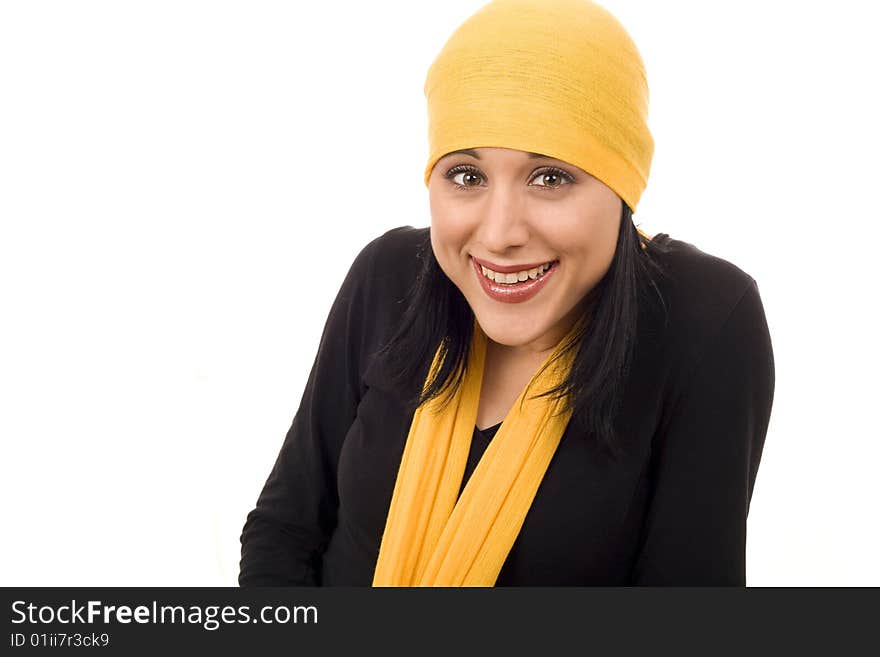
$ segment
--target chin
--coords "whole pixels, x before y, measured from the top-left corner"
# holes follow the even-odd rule
[[[498,344],[510,347],[517,347],[525,345],[535,340],[541,335],[540,331],[537,331],[534,323],[529,323],[521,328],[511,325],[511,323],[501,318],[482,318],[486,321],[480,321],[479,315],[477,319],[484,332],[490,340]]]

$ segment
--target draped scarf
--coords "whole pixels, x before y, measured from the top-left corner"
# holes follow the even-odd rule
[[[487,337],[475,320],[463,381],[441,409],[442,395],[425,402],[415,410],[399,468],[374,573],[373,586],[493,586],[523,523],[543,477],[571,417],[563,398],[535,397],[563,382],[573,362],[575,349],[564,349],[581,324],[578,320],[543,363],[512,406],[459,496],[476,421],[487,348]],[[442,365],[441,348],[437,348],[425,387]]]

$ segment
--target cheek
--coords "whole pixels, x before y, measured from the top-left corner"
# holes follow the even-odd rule
[[[574,237],[572,243],[577,245],[577,251],[576,255],[582,264],[578,278],[588,288],[592,288],[607,272],[613,260],[616,248],[619,225],[610,217],[602,217],[591,224],[590,230],[582,232],[579,237]]]
[[[461,211],[457,211],[453,204],[446,203],[436,200],[431,201],[431,238],[436,250],[460,251],[469,238],[470,232],[469,222],[462,220]]]
[[[607,216],[602,216],[596,213],[584,213],[567,215],[572,219],[561,224],[557,219],[554,231],[549,231],[545,234],[549,243],[553,245],[560,256],[568,261],[570,266],[568,280],[572,286],[571,293],[581,295],[593,287],[607,271],[613,258],[617,240],[618,225]]]
[[[450,280],[456,283],[461,279],[464,269],[461,254],[465,243],[455,232],[447,230],[449,226],[446,222],[432,220],[430,235],[433,252],[439,266]]]
[[[447,214],[432,204],[432,210],[430,234],[431,245],[436,259],[440,267],[448,277],[455,280],[455,268],[456,254],[460,251],[462,242],[456,227],[456,222],[451,219],[451,215]]]

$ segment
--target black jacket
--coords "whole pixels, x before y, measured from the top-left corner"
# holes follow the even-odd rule
[[[623,459],[613,460],[569,424],[496,583],[500,585],[745,585],[746,520],[773,402],[775,371],[769,331],[756,282],[738,267],[679,240],[668,240],[671,250],[662,260],[671,277],[657,280],[670,316],[649,313],[639,332],[614,435],[628,448]],[[330,311],[303,397],[270,475],[243,528],[240,585],[370,585],[402,452],[414,412],[385,381],[371,354],[389,338],[403,311],[402,300],[417,270],[416,251],[429,229],[395,228],[369,243],[355,260]],[[465,482],[494,433],[475,430]]]

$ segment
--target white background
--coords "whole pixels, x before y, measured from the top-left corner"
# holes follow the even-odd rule
[[[327,313],[354,256],[369,240],[398,225],[429,226],[430,214],[422,174],[427,155],[424,75],[450,33],[484,2],[168,2],[3,2],[0,6],[0,489],[3,533],[0,549],[3,585],[235,585],[241,528],[265,481],[301,397]],[[749,516],[748,585],[880,585],[878,490],[876,259],[878,127],[876,28],[868,2],[605,0],[637,42],[647,66],[656,155],[635,221],[649,233],[665,232],[736,264],[757,279],[771,330],[777,371],[775,404]]]

